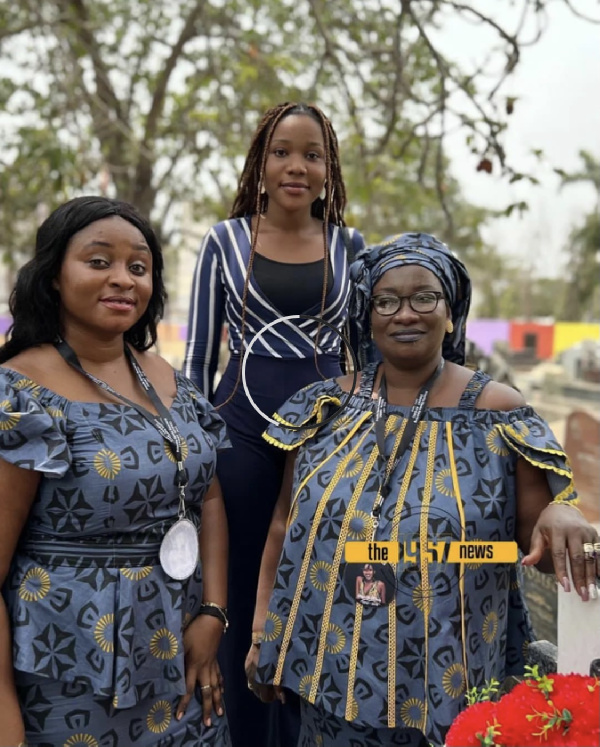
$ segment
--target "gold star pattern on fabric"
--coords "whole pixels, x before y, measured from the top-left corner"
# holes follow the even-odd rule
[[[465,687],[465,677],[464,666],[457,662],[448,667],[445,671],[442,677],[442,683],[444,691],[451,697],[456,698],[463,694]]]
[[[27,390],[30,395],[35,398],[39,397],[41,391],[41,387],[32,380],[27,378],[23,378],[18,381],[13,385],[15,390],[22,391]]]
[[[435,487],[437,491],[443,495],[451,497],[455,495],[452,480],[452,472],[450,468],[441,470],[436,474],[435,481]]]
[[[264,636],[263,635],[265,641],[274,641],[281,635],[282,629],[282,622],[280,618],[270,611],[267,614],[265,623]]]
[[[51,586],[49,574],[43,569],[39,567],[35,567],[28,570],[21,582],[19,589],[19,597],[26,602],[36,602],[44,598],[50,589]]]
[[[89,734],[80,733],[70,736],[64,744],[63,747],[99,747],[99,743],[93,736]]]
[[[412,591],[412,599],[413,603],[419,610],[428,614],[431,612],[432,604],[432,592],[429,588],[424,592],[421,583]]]
[[[334,624],[330,624],[327,631],[325,646],[326,652],[334,654],[339,654],[345,648],[346,637],[342,628]]]
[[[317,561],[311,565],[309,574],[310,580],[314,587],[320,591],[326,591],[330,582],[332,568],[331,564],[325,561]]]
[[[146,566],[141,568],[121,568],[120,571],[123,576],[129,580],[134,581],[138,581],[143,579],[147,577],[152,571],[152,566]]]
[[[370,515],[364,511],[358,510],[354,511],[350,520],[348,531],[348,538],[355,541],[366,541],[372,536],[372,519]]]
[[[177,462],[173,448],[171,444],[165,440],[164,445],[165,452],[167,456],[173,463]],[[184,462],[188,456],[189,452],[189,448],[186,441],[183,437],[181,440],[181,446],[182,458]]]
[[[121,467],[121,463],[119,457],[111,450],[103,448],[94,456],[93,464],[96,471],[103,479],[114,479],[120,471]]]
[[[353,417],[346,415],[342,415],[336,420],[332,423],[331,428],[332,431],[336,431],[340,429],[348,427],[353,421]]]
[[[407,727],[418,728],[422,726],[425,709],[424,703],[422,700],[415,698],[409,698],[402,703],[400,710],[400,715],[402,720]]]
[[[482,635],[485,642],[489,644],[492,643],[497,633],[498,627],[498,616],[495,611],[491,611],[485,617],[482,628]]]
[[[160,700],[153,704],[148,713],[146,723],[150,732],[157,734],[162,733],[168,729],[172,718],[172,708],[170,703],[165,700]]]
[[[45,408],[46,411],[51,417],[56,418],[63,418],[64,416],[64,412],[59,408],[49,406]]]
[[[94,632],[94,638],[102,650],[106,653],[112,653],[114,650],[113,635],[114,614],[110,613],[101,617],[96,624]]]
[[[167,660],[172,659],[176,656],[178,649],[178,642],[176,636],[166,628],[160,628],[152,637],[150,641],[150,651],[155,658],[163,659]]]
[[[506,456],[510,453],[508,448],[505,444],[498,430],[494,426],[488,433],[486,437],[486,444],[489,450],[493,453],[500,456]]]
[[[310,692],[312,684],[312,675],[304,675],[301,679],[298,685],[298,692],[303,698],[308,699]]]
[[[18,424],[21,418],[21,413],[14,413],[10,400],[4,400],[0,402],[0,430],[11,430]]]
[[[364,461],[362,457],[358,454],[354,454],[348,463],[344,475],[346,477],[354,477],[360,473],[364,465]]]

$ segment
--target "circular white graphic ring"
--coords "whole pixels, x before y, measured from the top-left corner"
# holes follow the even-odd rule
[[[278,318],[262,327],[254,336],[250,342],[244,354],[242,365],[242,382],[243,388],[249,401],[252,406],[264,419],[273,424],[286,427],[292,430],[312,429],[323,426],[339,416],[339,415],[349,403],[357,383],[358,371],[358,362],[355,354],[345,336],[334,326],[330,323],[317,317],[301,314],[296,314]],[[352,359],[354,368],[353,381],[352,386],[345,399],[341,404],[338,410],[330,417],[316,425],[304,426],[297,426],[286,423],[281,423],[266,415],[257,405],[252,398],[248,389],[246,379],[246,366],[248,357],[254,344],[260,335],[279,322],[296,319],[307,319],[312,320],[331,329],[339,335],[343,343],[350,352]]]

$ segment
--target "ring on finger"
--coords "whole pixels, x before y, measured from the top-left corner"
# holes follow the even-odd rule
[[[204,686],[200,686],[200,690],[203,691],[207,690],[211,690],[213,689],[211,685],[202,685]]]
[[[600,555],[600,542],[597,542],[593,544],[593,550],[595,551],[596,555],[596,556]]]
[[[596,556],[594,544],[588,542],[583,544],[584,556],[586,560],[593,560]]]

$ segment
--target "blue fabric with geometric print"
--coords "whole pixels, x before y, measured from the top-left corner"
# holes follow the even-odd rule
[[[575,498],[569,461],[546,423],[527,405],[507,412],[476,409],[474,400],[490,378],[478,371],[467,386],[457,408],[427,408],[412,443],[392,472],[391,490],[384,502],[375,540],[399,542],[401,557],[395,569],[395,599],[389,606],[362,606],[344,581],[344,548],[347,541],[366,541],[372,538],[371,513],[383,471],[377,456],[372,394],[375,365],[363,370],[360,393],[351,395],[348,406],[331,423],[298,431],[284,425],[317,425],[335,413],[348,396],[333,379],[311,385],[292,396],[274,416],[282,425],[270,425],[263,437],[286,451],[298,448],[288,526],[268,612],[258,671],[259,682],[280,684],[296,692],[322,711],[356,724],[385,729],[419,728],[433,745],[442,745],[449,725],[464,706],[465,687],[480,687],[487,681],[523,671],[525,648],[533,636],[518,582],[518,567],[513,563],[446,564],[448,543],[459,540],[514,541],[516,512],[515,471],[519,455],[544,469],[554,498],[567,501]],[[388,405],[385,446],[388,456],[401,437],[410,408]]]
[[[39,744],[46,728],[40,719],[46,682],[49,693],[68,686],[88,692],[91,724],[100,702],[115,716],[109,724],[129,724],[133,718],[142,725],[135,737],[123,731],[121,744],[155,746],[158,733],[166,738],[177,725],[172,705],[157,707],[157,703],[173,703],[186,692],[182,638],[186,625],[197,616],[202,599],[202,570],[199,562],[191,578],[180,582],[169,578],[158,563],[160,539],[177,518],[178,498],[175,457],[161,435],[132,407],[122,404],[73,402],[51,391],[10,369],[0,367],[0,457],[17,466],[42,472],[41,482],[3,590],[11,622],[13,641],[13,662],[18,682],[35,682],[35,704],[22,703],[29,742]],[[229,446],[223,422],[193,383],[176,372],[177,393],[169,410],[183,438],[183,453],[189,478],[185,504],[199,528],[202,500],[215,475],[216,451]],[[50,735],[62,744],[74,735],[64,723],[62,732]],[[202,729],[201,714],[198,710],[194,745],[198,744]],[[101,734],[90,734],[85,744],[96,744]]]

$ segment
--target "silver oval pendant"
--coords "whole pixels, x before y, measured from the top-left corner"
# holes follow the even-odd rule
[[[159,555],[161,565],[166,574],[175,580],[185,580],[193,574],[199,559],[199,551],[198,530],[189,519],[181,518],[166,533],[161,543]]]

